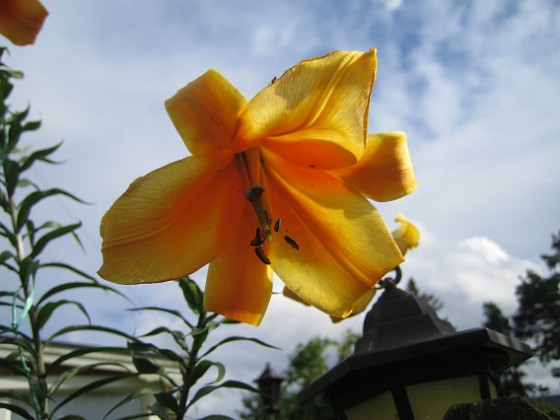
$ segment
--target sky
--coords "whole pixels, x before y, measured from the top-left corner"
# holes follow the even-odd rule
[[[494,301],[509,315],[515,310],[515,287],[529,268],[547,274],[539,256],[550,251],[551,235],[560,229],[560,120],[558,116],[560,89],[560,4],[554,0],[470,2],[387,0],[289,0],[270,2],[250,0],[95,0],[43,0],[50,14],[34,46],[11,47],[7,64],[26,73],[11,96],[14,108],[31,106],[31,115],[44,123],[40,131],[27,138],[37,149],[64,141],[57,157],[65,163],[54,167],[37,167],[32,174],[43,187],[57,186],[77,194],[90,204],[84,206],[53,199],[37,217],[55,217],[62,221],[82,220],[81,235],[85,250],[63,241],[47,252],[46,258],[68,261],[92,274],[101,266],[99,222],[104,212],[135,178],[172,161],[184,158],[188,153],[165,112],[163,101],[211,67],[218,70],[249,98],[298,61],[338,50],[378,50],[378,71],[369,114],[369,132],[406,131],[419,188],[411,195],[393,202],[376,204],[391,230],[397,227],[393,217],[401,211],[421,229],[421,242],[402,265],[405,280],[413,276],[421,290],[435,294],[446,306],[439,312],[461,330],[481,326],[483,302]],[[275,295],[260,327],[233,327],[232,332],[258,338],[284,349],[280,351],[235,344],[217,355],[226,364],[229,378],[253,381],[269,360],[279,372],[287,366],[287,357],[297,344],[315,336],[340,337],[348,327],[360,332],[363,315],[333,326],[326,315]],[[131,304],[104,295],[89,302],[94,321],[141,332],[168,320],[124,311]],[[154,305],[183,309],[176,284],[119,287],[139,306]],[[228,392],[219,395],[222,414],[234,415],[239,406],[239,394]],[[558,391],[558,382],[536,363],[531,369],[532,378]],[[201,402],[193,417],[209,414],[215,399]],[[204,269],[192,276],[203,286],[205,275]],[[90,337],[72,336],[73,341],[86,340]],[[277,279],[274,290],[280,291],[283,285]]]

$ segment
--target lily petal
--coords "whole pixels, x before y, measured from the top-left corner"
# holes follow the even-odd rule
[[[154,171],[132,183],[128,189],[113,205],[104,216],[101,224],[102,248],[104,263],[99,272],[100,276],[114,282],[126,284],[158,282],[181,277],[193,272],[209,262],[220,253],[232,234],[234,227],[238,222],[245,204],[241,175],[226,154],[214,154],[210,156],[188,157]]]
[[[8,38],[16,45],[24,45],[33,44],[48,14],[48,12],[40,2],[36,0],[2,0],[0,3],[0,33]]]
[[[248,102],[244,97],[225,77],[215,70],[209,70],[201,76],[181,89],[171,98],[165,102],[166,109],[172,121],[188,149],[193,155],[202,154],[229,147],[236,128],[238,115]]]
[[[356,302],[354,303],[352,312],[350,316],[354,316],[358,315],[367,309],[371,301],[377,292],[377,288],[372,288],[366,293]],[[345,318],[339,318],[331,316],[331,320],[333,323],[337,323],[343,320]]]
[[[352,166],[333,171],[334,175],[371,198],[380,202],[393,200],[406,195],[415,190],[417,186],[409,153],[405,132],[391,132],[390,133],[368,134],[365,154],[359,162]]]
[[[376,72],[376,53],[373,49],[368,52],[348,52],[336,51],[325,56],[304,61],[285,72],[282,77],[263,90],[252,99],[240,117],[238,132],[234,141],[236,149],[243,150],[266,140],[265,147],[291,161],[301,165],[322,168],[336,168],[351,165],[358,161],[364,153],[369,103]]]
[[[272,280],[273,272],[269,265],[263,263],[255,256],[254,248],[248,245],[255,236],[255,228],[247,223],[247,220],[253,220],[252,210],[247,205],[247,213],[237,228],[227,248],[210,264],[205,289],[205,306],[207,310],[219,313],[227,317],[256,326],[260,324],[269,303],[273,284]]]
[[[299,243],[298,251],[280,237],[272,241],[270,249],[270,259],[274,270],[290,289],[308,303],[335,317],[346,318],[354,309],[354,304],[375,285],[380,278],[399,264],[403,259],[380,214],[362,194],[348,187],[334,176],[324,172],[298,166],[267,153],[265,161],[270,163],[268,192],[275,218],[282,218],[283,233]],[[282,173],[273,172],[276,167],[282,167]]]
[[[376,294],[377,290],[376,288],[372,288],[367,292],[357,301],[353,305],[351,314],[348,316],[351,317],[357,315],[364,311],[369,305],[371,301]],[[288,288],[289,287],[284,287],[282,292],[284,296],[302,304],[306,306],[311,306],[299,296]],[[332,323],[337,323],[347,318],[342,318],[331,316]]]

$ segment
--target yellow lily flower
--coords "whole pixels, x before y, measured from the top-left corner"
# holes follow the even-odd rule
[[[6,37],[16,45],[22,45],[33,44],[48,14],[48,12],[40,2],[36,0],[0,0],[0,33]]]
[[[126,284],[150,283],[176,279],[194,272],[210,262],[205,291],[205,305],[208,310],[254,325],[260,323],[269,302],[274,271],[300,298],[329,314],[343,318],[351,313],[354,305],[382,276],[400,263],[402,256],[380,215],[367,198],[390,200],[410,193],[416,186],[404,133],[392,133],[367,136],[367,120],[370,96],[376,72],[376,52],[335,52],[299,63],[248,101],[217,71],[210,70],[177,92],[166,104],[168,114],[192,155],[156,170],[132,183],[128,190],[113,204],[102,220],[101,229],[104,262],[98,274],[111,281]]]

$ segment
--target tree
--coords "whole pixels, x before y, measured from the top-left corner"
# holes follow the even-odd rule
[[[444,305],[435,295],[420,291],[414,279],[410,278],[406,286],[406,291],[412,294],[421,298],[431,307],[437,312],[442,309]]]
[[[487,302],[483,306],[485,320],[483,326],[513,336],[521,340],[526,340],[533,344],[533,348],[541,363],[546,364],[553,360],[558,360],[560,355],[560,233],[552,236],[552,242],[553,254],[541,256],[550,271],[549,276],[543,276],[529,269],[525,277],[521,277],[521,283],[516,287],[517,308],[512,317],[507,317],[495,303]],[[535,384],[522,383],[526,373],[517,366],[505,372],[502,376],[500,385],[503,395],[526,395],[535,391]]]
[[[541,256],[550,271],[549,276],[542,276],[528,269],[526,276],[516,290],[516,294],[518,301],[518,308],[513,317],[515,335],[522,339],[528,340],[534,343],[536,354],[541,362],[546,363],[560,358],[560,247],[560,232],[556,235],[552,235],[552,242],[553,254]]]
[[[333,363],[329,361],[334,359],[334,365],[348,356],[351,352],[355,343],[359,336],[355,332],[348,330],[340,341],[321,337],[314,337],[306,343],[300,343],[289,357],[289,365],[284,374],[285,380],[282,386],[282,398],[281,409],[275,418],[279,420],[284,419],[336,419],[337,417],[334,411],[320,395],[304,405],[299,404],[297,400],[298,393],[331,368]],[[259,405],[260,397],[252,395],[242,398],[244,408],[239,417],[244,420],[256,420],[264,418]]]
[[[501,396],[508,396],[515,395],[524,396],[535,390],[535,385],[523,383],[523,378],[527,375],[519,366],[515,366],[503,372],[500,376],[498,385]],[[512,335],[513,331],[509,318],[505,316],[499,306],[492,302],[485,302],[483,306],[484,319],[483,326],[490,329],[500,332],[506,335]]]

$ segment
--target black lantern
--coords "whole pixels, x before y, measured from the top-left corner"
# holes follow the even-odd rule
[[[262,405],[265,412],[269,414],[274,414],[279,412],[281,395],[281,383],[285,379],[271,368],[269,363],[267,363],[266,367],[259,377],[255,381],[258,385],[261,396]]]
[[[450,323],[439,318],[431,307],[420,298],[397,288],[393,282],[387,280],[383,294],[373,306],[365,319],[363,336],[356,344],[354,353],[314,382],[299,394],[299,402],[305,402],[322,392],[342,419],[397,418],[404,420],[442,418],[449,407],[457,403],[497,398],[497,375],[504,370],[525,360],[532,355],[530,348],[522,342],[489,329],[479,328],[457,332]]]

